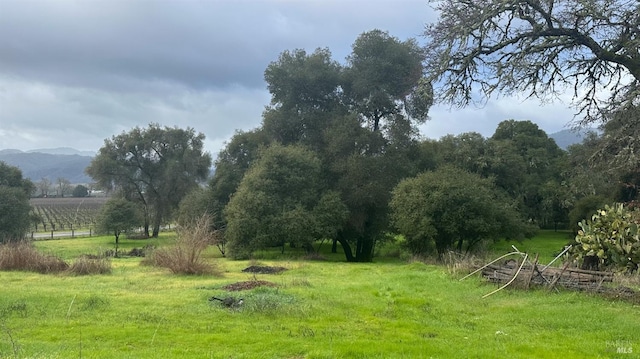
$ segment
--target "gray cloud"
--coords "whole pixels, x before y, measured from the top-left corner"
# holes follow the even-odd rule
[[[215,155],[236,130],[249,130],[259,125],[263,109],[270,101],[263,78],[264,68],[284,50],[299,48],[310,50],[327,46],[340,62],[350,53],[350,46],[360,33],[379,27],[402,39],[419,36],[426,22],[435,20],[435,13],[424,0],[391,1],[337,0],[296,1],[292,0],[121,1],[103,0],[83,1],[61,0],[0,0],[0,149],[13,148],[25,150],[36,148],[69,146],[84,150],[97,150],[105,139],[134,127],[154,122],[169,126],[191,127],[207,136],[206,148]],[[545,119],[544,112],[528,102],[519,107],[509,107],[509,101],[498,100],[482,110],[468,109],[448,112],[439,106],[432,111],[433,120],[423,127],[424,135],[436,138],[447,133],[470,129],[490,135],[499,121],[510,118],[524,118],[531,109],[541,122]],[[564,124],[568,120],[555,117],[552,124]],[[547,109],[552,113],[558,113],[556,107]]]

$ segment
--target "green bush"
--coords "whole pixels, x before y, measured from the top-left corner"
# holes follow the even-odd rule
[[[568,214],[570,223],[570,228],[573,232],[574,235],[577,234],[580,229],[579,224],[582,220],[590,218],[594,214],[607,203],[611,203],[604,198],[605,197],[595,195],[591,195],[582,198],[576,202],[574,206]]]
[[[586,257],[596,258],[599,265],[616,270],[625,269],[629,271],[637,270],[640,259],[640,234],[637,229],[640,222],[640,210],[630,210],[622,204],[616,204],[612,206],[606,206],[595,213],[590,220],[584,220],[579,223],[580,228],[571,252],[573,259],[583,265]]]

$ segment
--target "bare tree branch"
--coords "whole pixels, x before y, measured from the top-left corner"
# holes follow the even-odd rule
[[[437,100],[461,106],[477,101],[484,102],[495,92],[508,93],[519,92],[545,100],[556,98],[568,89],[572,90],[575,104],[587,122],[606,119],[604,114],[623,104],[637,102],[640,85],[640,2],[633,0],[444,0],[434,1],[441,14],[439,22],[427,26],[425,32],[428,42],[426,49],[429,75],[435,86]],[[478,99],[478,88],[482,92]]]

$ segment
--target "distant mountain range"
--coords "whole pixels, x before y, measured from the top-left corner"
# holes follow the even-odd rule
[[[73,184],[88,184],[93,180],[85,174],[84,169],[88,167],[96,153],[89,151],[81,151],[71,148],[64,147],[60,148],[31,150],[26,152],[14,149],[8,149],[0,150],[0,160],[10,165],[15,166],[21,169],[23,176],[30,179],[34,182],[39,182],[42,178],[46,178],[53,183],[59,178],[66,178]],[[559,147],[566,150],[569,146],[583,141],[585,132],[577,132],[570,130],[564,130],[547,135],[555,140]]]
[[[48,148],[41,149],[37,149],[25,151],[14,149],[8,149],[0,150],[0,154],[5,154],[28,153],[41,153],[57,155],[72,155],[87,156],[92,157],[96,155],[96,153],[92,151],[82,151],[78,150],[68,147],[61,147],[57,148],[53,148],[47,149]]]
[[[42,149],[25,152],[19,150],[11,149],[0,150],[0,160],[10,165],[20,168],[24,177],[31,179],[34,182],[39,182],[42,178],[46,178],[54,184],[58,178],[64,178],[68,180],[73,184],[88,184],[93,180],[83,172],[88,167],[95,153],[86,151],[80,151],[70,148],[56,148],[54,149]]]

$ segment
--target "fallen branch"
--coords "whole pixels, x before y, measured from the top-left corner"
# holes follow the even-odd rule
[[[511,280],[501,287],[483,296],[482,298],[485,298],[503,289],[512,283],[516,278],[522,269],[525,263],[528,256],[529,255],[525,253],[524,259],[523,260],[519,268]]]

